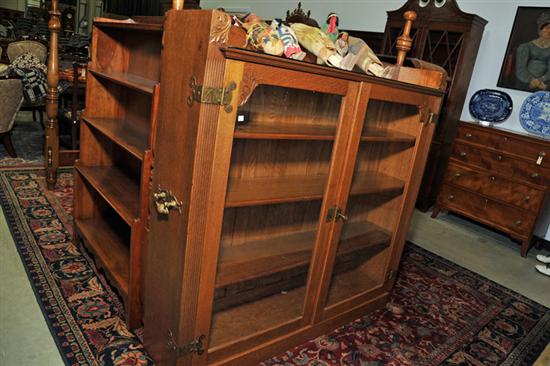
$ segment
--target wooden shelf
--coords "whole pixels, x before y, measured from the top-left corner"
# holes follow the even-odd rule
[[[125,300],[128,296],[129,270],[129,250],[120,237],[106,222],[99,218],[91,219],[75,219],[76,229],[85,242],[87,248],[94,254],[96,262],[104,269],[107,275],[114,283]]]
[[[248,243],[222,249],[216,282],[216,289],[229,285],[308,265],[312,258],[312,246],[315,240],[316,231],[312,230]],[[338,250],[338,256],[361,250],[377,245],[384,244],[389,245],[391,238],[391,234],[385,230],[369,222],[347,223],[342,232],[340,244]]]
[[[308,140],[331,141],[335,140],[336,130],[336,126],[315,126],[293,125],[265,125],[253,122],[250,122],[244,125],[237,125],[234,134],[234,139],[260,139],[283,140]],[[417,139],[413,136],[397,131],[378,129],[370,129],[366,134],[361,137],[361,141],[380,142],[407,142],[414,143]]]
[[[397,131],[377,129],[371,129],[361,136],[361,141],[378,142],[407,142],[414,143],[416,140],[415,136],[410,135]]]
[[[93,69],[89,69],[89,72],[98,78],[101,78],[140,92],[152,95],[154,88],[158,83],[158,81],[153,80],[129,73],[119,72],[109,72],[101,71]]]
[[[250,121],[247,125],[238,125],[235,130],[234,138],[239,139],[264,139],[287,140],[313,140],[330,141],[334,140],[336,132],[336,127],[322,126],[287,125],[264,125]]]
[[[292,176],[272,178],[272,177],[235,180],[230,180],[226,201],[226,207],[239,207],[259,205],[305,201],[322,199],[327,181],[327,176],[323,175],[317,175],[315,176]],[[354,177],[351,190],[352,195],[394,192],[401,193],[403,189],[404,185],[403,181],[378,172],[367,172]]]
[[[140,160],[143,160],[144,151],[148,148],[148,140],[147,131],[140,129],[138,125],[124,124],[121,120],[108,118],[96,118],[83,116],[83,120],[95,129],[110,139],[122,148]]]
[[[154,23],[138,22],[134,22],[124,21],[106,18],[94,18],[94,25],[103,28],[111,28],[120,29],[135,30],[157,32],[163,32],[163,23]],[[146,18],[140,17],[141,20]]]
[[[139,199],[139,184],[130,178],[115,166],[101,167],[85,167],[77,164],[75,168],[81,175],[107,202],[121,217],[130,227],[138,215]]]

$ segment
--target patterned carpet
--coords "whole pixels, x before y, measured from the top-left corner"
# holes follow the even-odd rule
[[[44,131],[37,120],[35,123],[32,119],[32,112],[18,112],[12,132],[12,141],[18,158],[11,158],[3,146],[0,146],[0,167],[10,166],[37,165],[42,165],[44,155],[43,151],[44,141]]]
[[[343,365],[377,366],[382,365],[506,365],[510,366],[531,365],[550,340],[550,310],[518,294],[418,247],[408,243],[395,289],[387,307],[337,329],[330,334],[320,337],[261,364],[263,366],[292,365],[330,366]],[[67,170],[60,172],[58,187],[53,193],[44,190],[43,171],[36,169],[0,170],[0,200],[14,239],[47,322],[67,365],[152,365],[137,336],[126,328],[120,302],[101,276],[97,272],[81,247],[71,244],[72,174]]]

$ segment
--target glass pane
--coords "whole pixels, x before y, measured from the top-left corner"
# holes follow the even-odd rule
[[[237,340],[301,318],[310,263],[319,223],[319,218],[339,116],[341,97],[306,91],[268,86],[259,86],[245,105],[238,110],[238,119],[234,139],[216,282],[214,309],[210,345],[216,346]]]
[[[360,294],[376,288],[384,283],[386,266],[389,259],[392,239],[403,201],[404,184],[408,179],[416,136],[420,127],[417,107],[394,103],[370,100],[358,152],[346,214],[347,219],[343,224],[327,300],[328,307]]]

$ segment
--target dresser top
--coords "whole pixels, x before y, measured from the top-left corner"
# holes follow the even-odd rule
[[[474,122],[460,121],[461,125],[464,125],[468,127],[472,127],[478,129],[489,132],[490,131],[505,134],[513,135],[513,136],[531,140],[533,142],[546,144],[550,144],[550,137],[544,137],[536,135],[530,134],[526,132],[517,131],[505,128],[498,125],[484,126],[478,123]]]

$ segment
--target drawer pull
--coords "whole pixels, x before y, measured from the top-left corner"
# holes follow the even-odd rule
[[[541,165],[542,165],[543,160],[545,156],[545,152],[543,151],[542,150],[539,154],[539,155],[537,159],[536,164],[540,166]]]
[[[537,173],[532,173],[531,176],[531,178],[538,178],[539,176],[539,174]]]
[[[472,134],[470,133],[466,133],[465,137],[467,138],[471,138],[472,136]]]
[[[455,198],[454,195],[449,195],[448,198],[448,200],[453,200]]]
[[[455,173],[455,177],[457,177],[457,178],[461,176],[461,174],[462,173],[459,172]]]
[[[524,197],[524,201],[526,202],[530,201],[530,197],[531,196],[527,195]]]
[[[515,225],[518,226],[522,224],[522,220],[517,220],[516,222],[515,220]]]
[[[462,157],[464,157],[468,154],[465,152],[460,152],[460,154],[458,154]]]
[[[490,179],[491,181],[495,181],[496,179],[496,177],[495,176],[491,176]]]
[[[504,137],[503,139],[505,143],[506,142],[508,141],[508,137]]]
[[[503,160],[503,156],[502,155],[498,155],[497,158],[500,162],[501,161]]]

